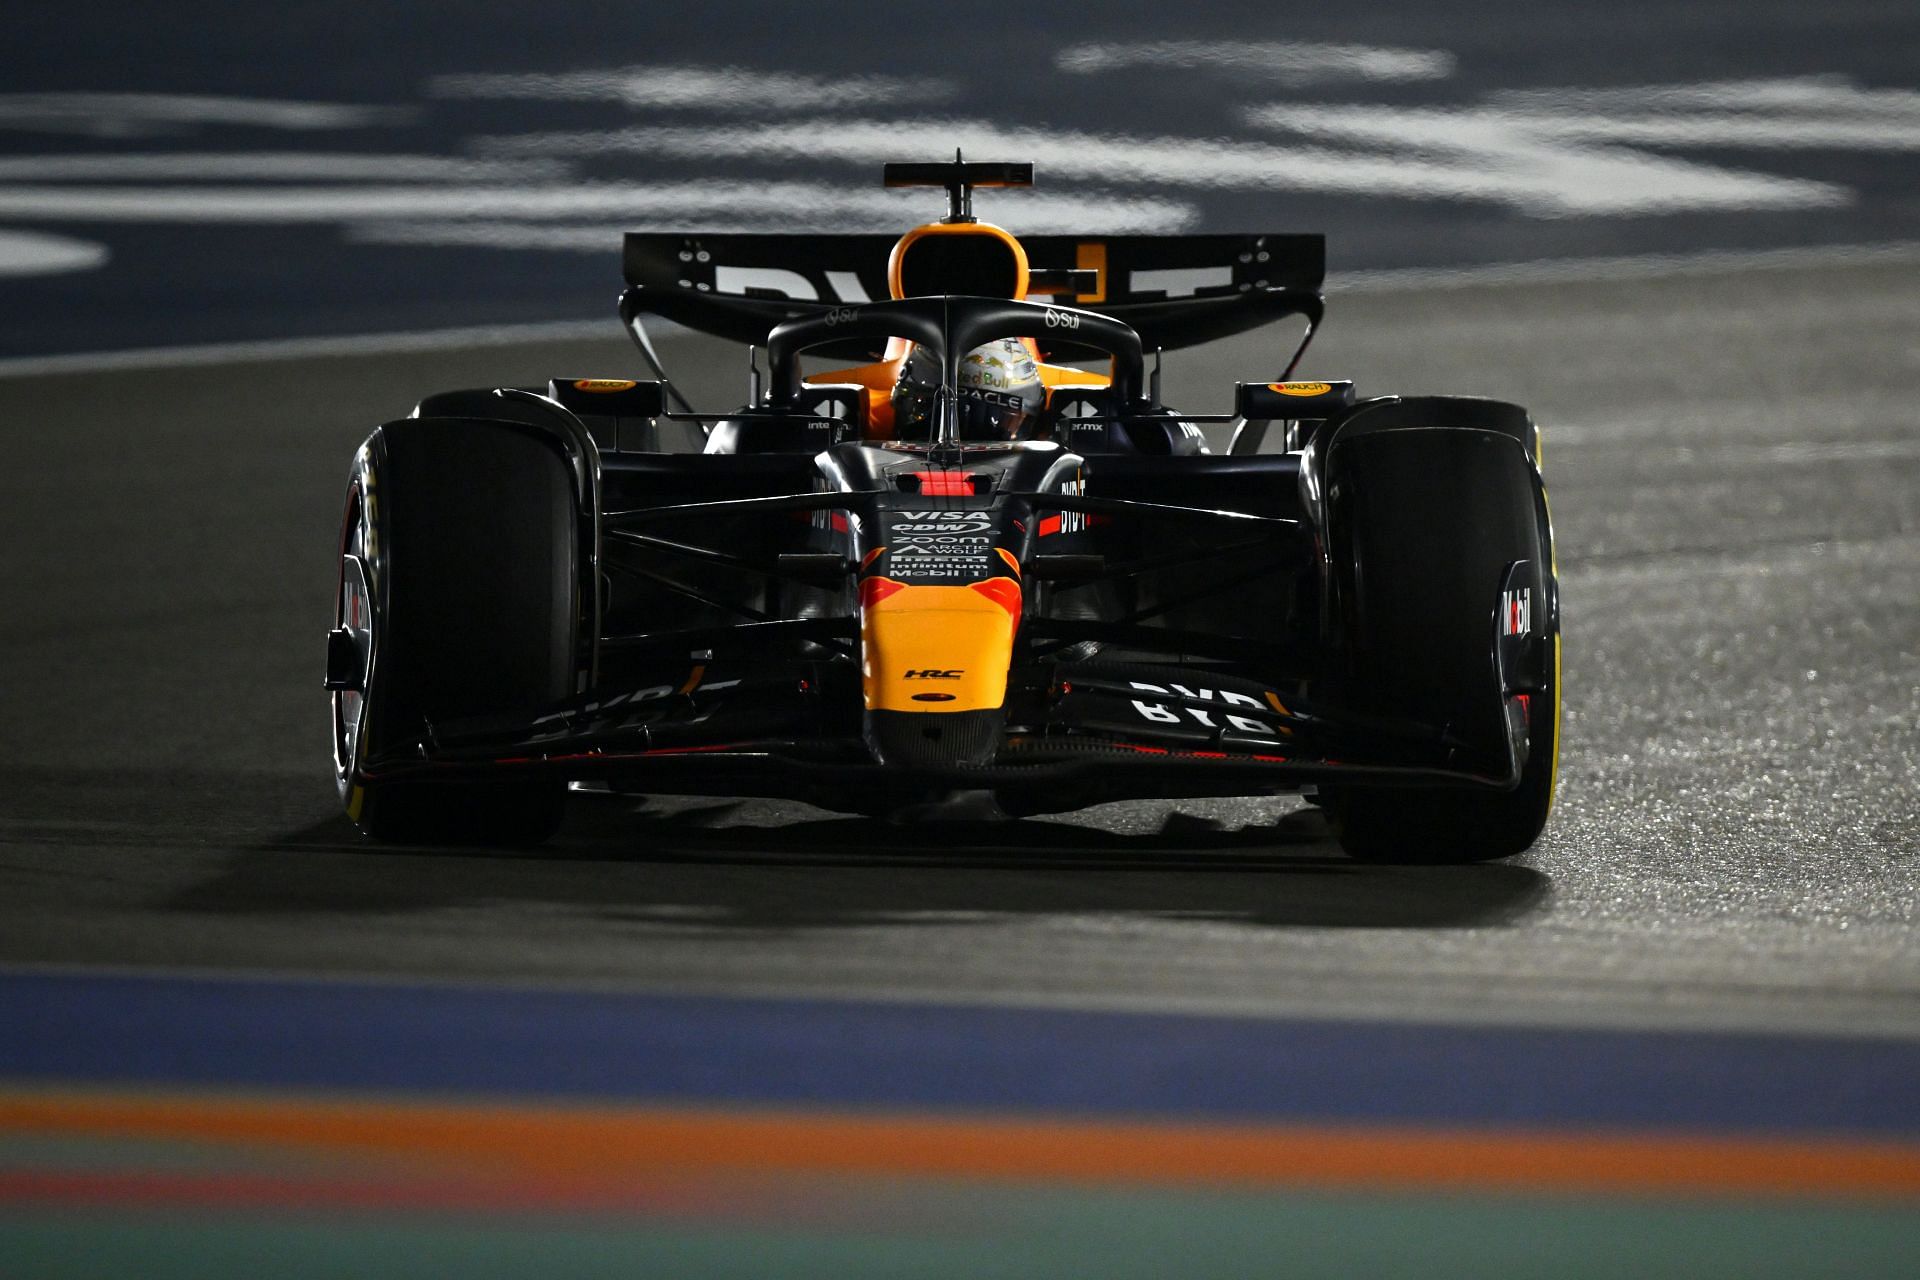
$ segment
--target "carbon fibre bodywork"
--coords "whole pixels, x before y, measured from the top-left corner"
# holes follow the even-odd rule
[[[842,441],[815,454],[681,455],[596,452],[603,618],[579,665],[596,673],[578,695],[529,718],[480,717],[422,726],[420,738],[367,763],[369,775],[540,769],[642,791],[786,795],[839,809],[882,812],[958,789],[993,792],[1010,813],[1069,809],[1114,798],[1279,793],[1339,780],[1510,788],[1528,747],[1524,730],[1472,741],[1452,726],[1354,711],[1341,684],[1340,576],[1329,559],[1341,539],[1327,502],[1329,457],[1351,429],[1373,429],[1382,415],[1437,410],[1392,399],[1363,402],[1308,432],[1301,451],[1255,456],[1079,454],[1052,442],[1023,442],[935,462],[923,451]],[[971,735],[935,701],[920,713],[877,706],[862,666],[892,661],[863,624],[882,582],[1008,584],[1015,608],[1003,657],[1004,694]],[[1551,574],[1516,564],[1531,593],[1529,627],[1509,628],[1502,610],[1520,579],[1488,583],[1485,605],[1490,700],[1544,686],[1545,645],[1558,620]],[[901,684],[914,672],[915,697],[950,698],[979,649],[957,658],[899,660]],[[1526,453],[1518,435],[1454,426],[1500,448]]]
[[[1297,314],[1318,322],[1319,237],[1194,237],[1175,245],[1103,244],[1081,261],[1187,264],[1139,268],[1221,281],[1214,296],[1144,298],[1111,273],[1066,280],[1113,300],[1110,312],[956,293],[839,305],[714,290],[785,270],[815,290],[846,281],[842,255],[874,248],[844,237],[776,269],[767,237],[630,237],[623,317],[652,361],[639,316],[665,315],[766,346],[767,387],[727,414],[673,413],[667,382],[558,378],[546,386],[441,393],[378,432],[359,458],[343,553],[341,612],[327,652],[342,792],[425,780],[546,779],[642,792],[780,795],[850,812],[891,813],[982,795],[1010,814],[1062,811],[1113,799],[1432,788],[1487,795],[1515,791],[1557,753],[1559,603],[1536,427],[1517,405],[1462,398],[1356,398],[1349,383],[1252,382],[1239,388],[1231,418],[1199,419],[1162,406],[1144,349]],[[452,423],[481,449],[500,433],[539,440],[572,480],[572,693],[496,713],[420,714],[371,738],[341,725],[342,704],[358,709],[379,661],[392,570],[370,529],[383,435],[421,430]],[[1045,416],[1017,439],[962,439],[948,390],[968,349],[1002,337],[1110,362],[1100,385],[1050,385]],[[939,358],[943,414],[917,438],[875,438],[864,417],[868,388],[810,383],[802,357],[878,354],[905,342]],[[1398,548],[1430,536],[1463,571],[1435,612],[1451,612],[1448,666],[1425,672],[1418,620],[1399,619],[1432,572],[1396,584]],[[694,424],[702,452],[666,448],[668,429]],[[1228,454],[1210,453],[1201,427],[1210,421],[1236,439]],[[1270,266],[1258,241],[1293,253]]]

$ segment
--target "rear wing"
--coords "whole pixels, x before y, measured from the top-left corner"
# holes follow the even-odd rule
[[[1177,236],[1021,236],[1032,267],[1029,295],[1112,316],[1137,330],[1146,348],[1172,350],[1204,343],[1297,314],[1317,328],[1324,311],[1320,291],[1325,272],[1325,237],[1317,234],[1222,234]],[[787,320],[816,315],[840,306],[888,299],[887,263],[896,238],[889,235],[627,233],[622,266],[630,288],[622,304],[623,321],[642,313],[657,315],[698,331],[749,344],[763,343],[770,328]]]

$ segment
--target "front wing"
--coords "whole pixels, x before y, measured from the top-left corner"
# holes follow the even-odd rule
[[[681,665],[633,688],[576,698],[531,716],[427,724],[419,741],[368,765],[369,778],[538,772],[640,793],[747,795],[800,799],[839,811],[884,812],[962,791],[991,792],[1008,813],[1063,811],[1112,800],[1277,794],[1343,784],[1510,789],[1517,784],[1527,749],[1524,717],[1508,713],[1505,743],[1465,743],[1440,726],[1354,714],[1280,688],[1203,669],[1098,662],[1037,664],[1012,674],[1008,727],[993,763],[976,767],[904,767],[878,764],[860,735],[858,675],[845,662],[817,661],[737,667]]]

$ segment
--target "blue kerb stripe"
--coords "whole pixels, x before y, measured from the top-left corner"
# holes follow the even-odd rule
[[[438,986],[0,973],[0,1077],[35,1081],[511,1095],[557,1099],[1035,1112],[1271,1122],[1385,1122],[1920,1135],[1920,1044],[1784,1035],[1474,1028],[796,999],[737,999]]]

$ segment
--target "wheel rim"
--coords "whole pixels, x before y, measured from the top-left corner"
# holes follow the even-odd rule
[[[358,567],[367,563],[369,541],[362,484],[357,479],[350,489],[342,524],[333,627],[351,630],[363,653],[372,653],[373,629],[373,606],[369,585]],[[344,789],[359,762],[366,701],[364,690],[337,690],[331,696],[334,755],[337,779]]]

